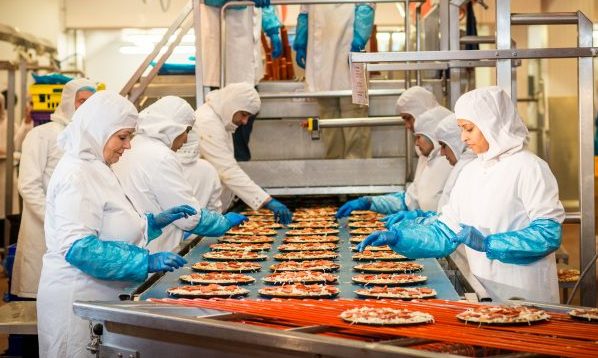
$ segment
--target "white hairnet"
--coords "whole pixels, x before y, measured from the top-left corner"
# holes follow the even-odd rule
[[[438,141],[443,143],[447,145],[451,150],[454,154],[457,160],[459,160],[462,154],[467,148],[465,144],[461,139],[461,128],[457,124],[457,120],[455,115],[451,113],[451,114],[443,119],[437,126],[435,134]]]
[[[188,139],[186,143],[175,153],[180,162],[184,164],[189,164],[193,163],[198,160],[199,156],[199,139],[198,135],[195,130],[191,130],[188,134]]]
[[[176,138],[183,133],[189,127],[193,125],[195,118],[193,109],[189,103],[180,97],[172,96],[167,96],[160,99],[139,113],[139,120],[137,128],[137,134],[157,139],[159,140],[170,148]]]
[[[51,115],[51,120],[66,125],[71,122],[73,115],[75,112],[75,98],[77,93],[81,90],[96,92],[96,83],[88,79],[82,78],[77,78],[66,83],[63,89],[60,103],[56,109]]]
[[[450,115],[452,115],[451,111],[439,105],[423,113],[419,117],[415,122],[414,127],[414,135],[424,135],[433,143],[435,148],[439,148],[438,141],[436,134],[436,129],[439,123],[445,118]]]
[[[58,137],[58,145],[65,153],[86,160],[98,159],[104,162],[103,150],[106,143],[113,134],[122,129],[129,128],[135,128],[138,120],[138,112],[131,102],[114,91],[101,91],[91,96],[86,102],[81,105],[73,116],[73,120]]]
[[[499,87],[493,86],[473,90],[462,95],[457,101],[455,107],[455,112],[457,119],[462,119],[470,121],[476,125],[480,130],[489,144],[488,151],[479,155],[485,160],[496,158],[504,153],[517,151],[523,148],[527,142],[528,131],[524,123],[518,114],[516,109],[507,93]]]
[[[398,114],[402,113],[406,113],[410,114],[417,120],[418,117],[425,112],[439,105],[434,95],[429,91],[422,87],[414,86],[402,93],[396,103],[396,111]]]
[[[223,122],[227,131],[233,132],[237,127],[232,123],[233,115],[240,111],[245,111],[252,114],[256,114],[260,110],[261,102],[258,94],[253,85],[246,83],[234,83],[226,86],[222,89],[210,92],[206,98],[206,103],[216,112]]]

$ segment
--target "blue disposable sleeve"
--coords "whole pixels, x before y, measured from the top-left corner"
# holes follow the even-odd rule
[[[355,8],[355,16],[353,28],[353,38],[352,42],[351,51],[358,52],[364,49],[366,44],[370,37],[372,32],[374,21],[374,9],[370,5],[364,4],[358,4]]]
[[[296,52],[299,49],[305,50],[307,48],[308,28],[308,13],[300,13],[297,18],[297,22],[295,38],[293,44],[293,48]]]
[[[225,216],[219,213],[203,208],[202,207],[200,220],[198,224],[191,232],[194,234],[201,236],[208,236],[212,237],[221,236],[232,227],[229,221]]]
[[[134,245],[121,241],[102,241],[97,236],[91,235],[74,242],[67,253],[65,258],[67,262],[89,275],[95,278],[105,280],[142,281],[146,279],[148,272],[148,251]]]
[[[162,234],[162,231],[155,222],[155,218],[153,214],[146,214],[147,223],[147,227],[148,243],[157,238]]]
[[[385,214],[391,214],[400,211],[408,210],[408,209],[405,203],[405,192],[398,192],[396,193],[390,194],[370,197],[371,201],[371,205],[370,210],[380,213]]]
[[[277,34],[281,26],[281,23],[278,18],[275,11],[274,7],[270,6],[262,8],[262,29],[264,33],[270,36]]]
[[[441,221],[437,220],[427,223],[418,223],[417,220],[405,220],[393,226],[390,230],[399,236],[399,240],[392,246],[393,250],[413,259],[420,258],[428,258],[445,257],[454,251],[461,243],[454,232]]]

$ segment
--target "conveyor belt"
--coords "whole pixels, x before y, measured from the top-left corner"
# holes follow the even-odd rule
[[[139,298],[143,300],[151,298],[164,298],[168,297],[166,290],[182,284],[177,278],[181,275],[192,272],[190,267],[194,262],[203,261],[202,255],[210,250],[208,246],[219,241],[215,238],[203,238],[200,243],[193,248],[185,256],[188,262],[186,266],[176,271],[167,273],[150,287],[140,294]],[[357,273],[351,268],[359,262],[353,260],[349,240],[349,234],[345,218],[339,224],[339,258],[337,262],[341,265],[341,269],[336,273],[339,277],[339,285],[340,291],[339,298],[357,298],[353,291],[362,286],[351,283],[351,277]],[[436,259],[423,259],[416,261],[424,265],[424,269],[421,274],[427,276],[429,280],[423,285],[437,290],[437,299],[458,300],[459,296],[439,264]],[[281,244],[285,236],[286,229],[280,229],[275,239],[272,249],[267,254],[269,259],[260,262],[263,270],[249,274],[257,279],[254,284],[243,286],[251,291],[247,298],[254,299],[261,298],[257,292],[263,285],[261,278],[270,273],[269,266],[278,262],[272,258],[279,251],[275,248]]]

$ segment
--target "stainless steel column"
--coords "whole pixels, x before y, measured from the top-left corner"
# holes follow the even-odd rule
[[[449,43],[449,47],[451,51],[460,51],[460,39],[459,16],[459,12],[460,6],[465,2],[462,0],[450,0],[449,17],[449,30],[450,34]],[[450,68],[449,102],[448,105],[452,111],[457,100],[461,95],[461,68]]]
[[[5,205],[4,244],[5,253],[7,253],[8,247],[10,243],[10,238],[11,226],[8,218],[9,214],[12,214],[13,200],[12,194],[13,190],[14,146],[14,133],[15,111],[15,66],[7,62],[5,68],[7,71],[8,88],[6,101],[7,105],[7,138],[5,170]]]
[[[497,49],[511,49],[511,23],[510,0],[496,0],[496,45]],[[513,93],[512,72],[512,59],[497,59],[496,64],[497,85],[506,91],[511,97],[512,101],[516,104],[516,98]]]
[[[196,108],[199,108],[204,102],[203,79],[203,62],[202,49],[201,26],[201,17],[200,0],[192,0],[193,7],[192,9],[194,25],[195,41],[195,65],[196,99]]]

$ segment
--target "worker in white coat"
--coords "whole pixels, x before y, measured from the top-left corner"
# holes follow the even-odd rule
[[[499,301],[514,298],[543,302],[559,303],[556,261],[554,253],[561,244],[561,225],[564,219],[564,210],[559,198],[558,186],[554,176],[545,162],[526,149],[528,132],[509,96],[500,87],[488,87],[471,91],[460,97],[455,106],[455,113],[462,131],[462,139],[478,157],[463,168],[451,193],[449,201],[442,209],[438,220],[403,220],[388,231],[379,231],[372,234],[359,245],[359,250],[368,245],[389,245],[396,251],[410,258],[431,257],[441,257],[451,253],[460,245],[464,243],[470,270],[479,280],[492,298]]]
[[[418,172],[413,182],[408,186],[406,191],[402,191],[386,195],[374,196],[365,196],[349,201],[339,208],[336,216],[340,218],[350,215],[353,210],[370,210],[385,214],[391,214],[407,210],[422,213],[436,210],[446,181],[452,169],[451,165],[440,152],[441,148],[435,136],[436,127],[451,111],[441,106],[437,106],[420,115],[414,125],[416,139],[415,144],[419,150],[423,159]]]
[[[11,289],[11,294],[25,298],[35,298],[37,291],[42,265],[42,257],[46,249],[44,237],[44,223],[46,195],[49,181],[59,160],[63,156],[63,151],[57,144],[57,137],[71,121],[76,109],[88,99],[96,90],[96,83],[91,80],[82,78],[69,81],[63,88],[60,104],[51,116],[51,122],[36,127],[27,135],[22,148],[18,181],[18,187],[23,200],[23,209],[17,245],[17,250],[13,270]]]
[[[206,160],[199,158],[199,140],[196,132],[192,130],[188,133],[188,140],[176,153],[177,158],[182,165],[184,177],[191,186],[193,194],[198,201],[200,206],[216,212],[222,212],[222,205],[221,198],[223,189],[216,168]]]
[[[170,252],[151,254],[143,246],[155,239],[160,240],[161,230],[174,221],[197,213],[189,206],[176,207],[155,215],[151,213],[140,216],[130,204],[110,166],[118,161],[123,152],[130,148],[130,140],[137,121],[137,111],[129,101],[112,91],[102,91],[95,94],[76,111],[72,123],[59,135],[58,144],[64,153],[57,166],[48,186],[46,205],[45,227],[47,251],[43,258],[43,266],[37,300],[37,321],[40,357],[85,357],[90,355],[85,348],[89,341],[90,331],[89,322],[75,315],[72,307],[73,301],[117,301],[119,293],[136,282],[144,281],[150,272],[171,271],[187,263],[182,257]]]
[[[187,140],[187,134],[191,129],[195,119],[193,108],[184,99],[174,96],[168,96],[162,98],[139,113],[139,121],[135,137],[131,142],[132,148],[112,167],[125,192],[139,213],[158,212],[174,206],[185,205],[193,207],[199,214],[179,220],[167,229],[160,240],[156,240],[148,245],[149,252],[172,251],[181,243],[185,231],[204,236],[221,236],[232,227],[248,219],[242,215],[235,213],[221,214],[202,207],[194,195],[191,185],[185,179],[183,169],[175,154]]]
[[[222,89],[209,93],[206,99],[206,103],[197,109],[194,130],[197,130],[199,138],[200,155],[214,166],[217,170],[221,181],[224,187],[222,199],[223,208],[228,208],[235,194],[253,210],[265,207],[273,212],[277,220],[284,224],[290,223],[292,219],[292,214],[286,206],[269,195],[253,181],[249,177],[240,167],[234,157],[232,134],[238,126],[246,124],[250,116],[258,112],[261,104],[259,96],[253,86],[246,83],[237,83],[229,85]]]
[[[371,35],[374,21],[374,4],[325,4],[303,5],[297,19],[297,29],[293,47],[296,52],[296,63],[305,70],[306,91],[311,92],[342,90],[352,89],[349,65],[349,53],[363,51]],[[370,128],[364,127],[335,128],[322,130],[322,137],[326,145],[326,159],[350,158],[371,158]],[[367,106],[353,104],[350,96],[338,98],[318,98],[319,118],[345,118],[349,117],[360,118],[369,116]]]

